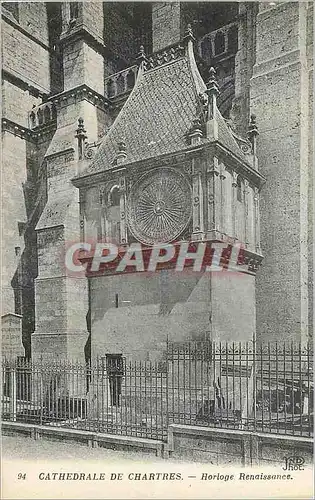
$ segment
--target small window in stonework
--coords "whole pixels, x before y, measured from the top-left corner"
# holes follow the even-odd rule
[[[242,190],[242,180],[238,175],[237,182],[237,201],[241,202],[243,201]]]
[[[114,96],[115,92],[114,88],[114,84],[112,80],[111,79],[109,80],[108,81],[106,85],[107,97],[109,97],[109,98]]]
[[[78,2],[70,2],[70,20],[74,20],[78,18]]]
[[[215,56],[216,56],[224,52],[225,52],[225,38],[223,32],[220,31],[216,33],[215,40]]]
[[[44,122],[46,123],[50,121],[51,115],[49,106],[46,106],[44,110]]]
[[[10,12],[17,22],[18,20],[19,22],[19,7],[18,2],[3,2],[2,5],[6,10]]]
[[[120,197],[119,188],[118,186],[114,186],[111,191],[110,194],[110,206],[119,206],[120,204]]]
[[[34,128],[36,125],[36,118],[34,113],[33,111],[30,115],[30,120],[31,128]]]
[[[42,125],[44,120],[43,113],[43,112],[40,108],[37,113],[38,123],[40,125]]]

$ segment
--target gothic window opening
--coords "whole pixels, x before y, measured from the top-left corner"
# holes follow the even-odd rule
[[[109,235],[115,242],[120,242],[120,190],[118,185],[114,185],[111,189],[108,198],[108,217]]]
[[[215,47],[215,56],[216,56],[225,52],[225,39],[224,34],[222,31],[218,31],[216,34],[215,39],[215,43],[214,41]]]
[[[42,125],[44,120],[43,115],[43,113],[41,109],[39,109],[37,113],[38,120],[38,124],[41,125]]]
[[[31,128],[34,128],[36,125],[36,117],[34,112],[33,111],[30,115],[30,124]]]
[[[114,88],[114,83],[111,79],[107,81],[106,88],[107,96],[108,98],[113,97],[115,93]]]
[[[119,186],[113,186],[110,192],[109,200],[110,206],[119,206],[120,204],[120,197]]]
[[[50,121],[51,115],[49,106],[46,106],[44,110],[44,122],[46,123]]]

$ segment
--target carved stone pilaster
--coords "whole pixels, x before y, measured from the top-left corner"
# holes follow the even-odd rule
[[[85,191],[81,189],[80,188],[79,195],[79,207],[80,227],[80,241],[84,243],[85,237]]]
[[[247,230],[247,238],[249,243],[249,247],[253,250],[255,250],[255,218],[254,197],[254,187],[251,185],[249,185],[247,199],[247,223],[248,221]]]
[[[220,177],[220,172],[219,167],[218,158],[214,157],[212,164],[208,166],[207,171],[207,231],[210,232],[216,231],[220,229],[221,198]]]
[[[198,167],[194,166],[193,169],[192,180],[193,202],[193,239],[201,239],[204,232],[204,215],[203,196],[202,173]]]
[[[220,176],[219,174],[220,180],[220,186],[221,198],[220,203],[221,201],[220,214],[220,228],[221,232],[225,233],[225,219],[226,213],[225,215],[226,194],[226,183],[225,185],[226,177],[226,172],[225,165],[221,163],[220,166]]]
[[[244,181],[244,238],[246,246],[250,245],[249,244],[249,236],[248,217],[248,198],[249,182],[246,178]]]
[[[127,243],[127,234],[126,213],[126,184],[125,171],[120,177],[119,181],[120,203],[120,243],[125,244]]]
[[[99,195],[100,204],[101,222],[101,237],[103,238],[107,236],[108,234],[107,210],[107,197],[106,195],[107,191],[107,187],[106,185],[102,185],[100,186]]]
[[[237,174],[234,170],[232,173],[232,234],[235,239],[236,237],[236,212],[237,192]]]
[[[254,218],[255,238],[254,236],[255,244],[255,249],[257,253],[261,254],[260,237],[260,227],[259,206],[259,192],[258,188],[254,188]]]

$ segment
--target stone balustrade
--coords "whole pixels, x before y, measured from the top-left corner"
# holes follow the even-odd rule
[[[131,90],[134,86],[138,70],[138,66],[134,65],[114,74],[110,76],[105,79],[105,91],[108,98],[113,98],[121,95]]]
[[[237,49],[237,44],[238,34],[237,23],[231,23],[224,26],[203,36],[198,42],[199,52],[202,58],[206,60],[225,55],[236,53]]]
[[[29,128],[32,130],[42,126],[50,124],[56,121],[56,109],[54,104],[50,102],[46,102],[36,106],[34,106],[30,112],[28,117],[29,121]]]

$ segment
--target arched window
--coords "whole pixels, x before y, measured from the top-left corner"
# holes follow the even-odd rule
[[[108,196],[108,207],[107,217],[108,231],[108,235],[113,241],[120,242],[120,191],[118,185],[114,185],[111,189]]]
[[[225,52],[225,40],[223,32],[219,31],[216,33],[215,40],[215,56],[216,56],[224,52]]]
[[[46,123],[50,121],[51,117],[50,110],[49,106],[46,106],[44,110],[44,122]]]
[[[31,112],[30,117],[30,124],[31,128],[34,128],[36,125],[36,117],[34,112]]]
[[[111,79],[107,81],[106,87],[107,97],[113,97],[115,93],[114,88],[114,83]]]
[[[109,205],[112,206],[119,206],[120,204],[120,197],[119,186],[116,186],[116,185],[111,188],[109,196]]]
[[[38,120],[38,124],[41,125],[43,124],[43,113],[41,109],[39,109],[37,113]]]
[[[57,112],[55,106],[52,106],[51,111],[52,116],[52,120],[56,120],[57,118]]]
[[[237,201],[242,202],[243,200],[243,182],[240,176],[238,176],[237,179]]]

